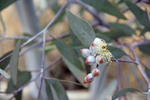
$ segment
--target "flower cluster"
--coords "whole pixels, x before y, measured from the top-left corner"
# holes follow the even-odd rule
[[[109,63],[107,62],[111,62],[111,57],[113,57],[113,56],[109,50],[108,51],[108,46],[106,42],[104,41],[106,40],[101,39],[96,37],[92,44],[91,44],[89,49],[81,49],[80,51],[82,55],[82,56],[86,58],[86,63],[90,65],[92,65],[96,63],[98,65],[103,63],[105,62]],[[99,71],[100,72],[97,68],[93,70],[92,73],[88,74],[85,78],[83,82],[83,84],[92,82],[93,78],[95,77],[95,73],[97,72],[98,74],[96,74],[97,77],[99,75]]]

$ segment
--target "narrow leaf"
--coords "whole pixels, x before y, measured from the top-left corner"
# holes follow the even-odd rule
[[[145,72],[150,79],[150,71],[146,66],[145,68]]]
[[[110,1],[106,0],[81,0],[88,4],[92,6],[98,10],[99,11],[101,11],[109,14],[117,17],[122,19],[126,19],[124,15],[123,15],[119,9],[118,7],[117,9],[117,6],[112,4]]]
[[[5,78],[9,79],[10,77],[10,75],[6,72],[4,70],[0,69],[0,74],[2,74]]]
[[[7,7],[8,6],[17,1],[18,0],[0,0],[0,11],[1,11]]]
[[[150,23],[150,13],[147,8],[147,15]]]
[[[17,76],[18,70],[17,69],[18,65],[18,61],[20,48],[20,41],[18,41],[14,50],[12,54],[12,56],[10,60],[10,70],[12,79],[14,83],[14,85],[17,85]]]
[[[60,100],[68,100],[68,97],[64,88],[59,81],[55,80],[49,80],[48,78],[47,82],[50,86],[51,84],[54,89],[59,99]]]
[[[69,69],[82,84],[82,82],[83,80],[86,74],[85,75],[85,71],[82,66],[82,65],[77,56],[71,47],[70,47],[62,41],[60,40],[55,40],[56,46],[61,54],[62,54],[62,57],[64,61]]]
[[[135,91],[139,92],[141,91],[133,88],[125,88],[119,91],[115,94],[113,95],[112,100],[116,100],[115,99],[124,95],[128,92],[135,92]]]
[[[51,87],[45,79],[46,88],[46,92],[49,100],[54,100],[52,92]]]
[[[4,61],[0,62],[0,68],[4,70],[6,68],[10,61],[10,58],[5,59]],[[9,52],[8,52],[1,57],[0,59],[3,59],[4,58],[11,53],[13,52],[11,51]]]
[[[116,59],[120,58],[125,55],[127,54],[122,50],[119,48],[114,47],[110,46],[108,48],[112,54]]]
[[[9,80],[8,84],[7,91],[13,91],[17,89],[15,88],[19,88],[24,85],[28,82],[29,82],[30,78],[31,80],[31,76],[30,72],[24,71],[18,71],[18,74],[17,79],[18,79],[16,87],[12,79]]]
[[[73,14],[68,10],[66,11],[70,26],[73,31],[78,38],[81,42],[83,44],[87,46],[88,46],[92,43],[95,38],[95,34],[92,28],[87,22],[82,19],[81,19]]]
[[[146,54],[150,55],[150,51],[149,53],[150,48],[150,44],[147,44],[139,46],[139,50],[143,52],[145,54]]]
[[[135,4],[128,0],[125,1],[128,7],[134,15],[139,22],[143,25],[146,27],[144,28],[148,28],[146,29],[150,30],[150,25],[148,17],[146,12],[144,11]]]

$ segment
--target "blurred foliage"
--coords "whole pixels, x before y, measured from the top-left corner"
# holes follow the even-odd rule
[[[97,12],[97,17],[103,17],[99,14],[108,14],[114,16],[117,20],[112,23],[106,22],[108,26],[106,30],[105,31],[100,29],[100,28],[90,25],[93,22],[95,22],[95,18],[91,21],[85,21],[80,15],[79,17],[74,14],[69,10],[67,9],[65,14],[65,11],[66,10],[63,11],[53,24],[57,23],[63,20],[64,16],[66,15],[67,18],[69,22],[70,28],[67,30],[70,32],[70,36],[66,37],[61,40],[57,39],[54,39],[46,49],[45,51],[47,55],[47,53],[51,52],[52,49],[56,49],[57,48],[61,54],[64,62],[69,70],[70,70],[80,83],[84,86],[86,86],[81,83],[86,75],[86,69],[83,63],[83,61],[80,51],[80,49],[85,48],[89,48],[89,47],[95,38],[96,37],[106,40],[106,42],[110,43],[110,42],[114,43],[120,39],[125,37],[129,38],[133,36],[138,36],[136,31],[139,31],[141,37],[145,36],[145,32],[150,32],[150,14],[147,8],[146,12],[139,6],[135,3],[129,0],[81,0],[81,2],[85,3],[90,6],[94,8]],[[0,73],[6,77],[9,77],[7,73],[3,70],[8,66],[6,65],[10,64],[11,79],[9,80],[7,90],[5,91],[14,91],[28,83],[31,78],[31,76],[30,72],[26,71],[19,71],[18,69],[18,65],[20,46],[22,44],[20,41],[16,43],[16,46],[13,52],[11,51],[5,54],[0,58],[1,60],[11,53],[12,53],[12,57],[5,60],[0,63]],[[47,79],[46,81],[45,79],[46,86],[46,90],[48,98],[51,100],[55,99],[68,100],[68,98],[66,92],[64,88],[60,82],[56,80]],[[101,88],[102,89],[103,87],[104,91],[100,90],[99,91],[102,91],[100,95],[99,96],[99,92],[97,94],[102,100],[106,98],[108,94],[111,95],[115,92],[117,86],[117,82],[116,79],[112,80],[105,88],[105,81],[106,75],[102,81],[104,82],[97,85],[103,84]],[[126,54],[123,49],[118,48],[114,46],[109,46],[109,48],[108,48],[113,55],[116,59],[120,59]],[[124,95],[128,92],[140,91],[138,89],[130,88],[125,88],[121,90],[114,94],[112,98],[113,100]],[[125,21],[130,21],[130,17],[128,20],[124,15],[124,11],[125,13],[127,11],[131,11],[135,18],[134,25],[135,26],[129,24],[123,23],[118,20],[122,19]],[[8,6],[18,0],[0,0],[0,11],[1,11]],[[61,7],[61,6],[57,0],[53,0],[55,1],[49,6],[56,15]],[[147,45],[143,45],[139,46],[139,50],[140,50],[145,54],[150,55],[149,49],[150,45],[150,44],[145,44]],[[20,91],[16,96],[16,100],[21,100],[22,91]],[[150,72],[148,68],[145,68],[145,72],[148,76],[149,77],[150,76]],[[83,16],[84,8],[83,6],[77,14],[82,13]],[[104,24],[107,19],[103,18],[101,26],[105,25]],[[127,6],[126,7],[122,7],[121,10],[119,4],[123,4]],[[37,41],[33,41],[27,46],[30,46],[36,42]],[[32,37],[31,35],[25,34],[23,36]],[[106,71],[107,66],[103,66]],[[138,21],[139,23],[135,22]],[[106,73],[104,74],[107,74],[107,70]]]
[[[7,7],[13,3],[17,1],[18,0],[0,0],[0,12]]]

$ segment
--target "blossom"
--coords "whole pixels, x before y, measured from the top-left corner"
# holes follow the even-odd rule
[[[92,65],[96,63],[98,65],[105,63],[103,62],[107,63],[111,62],[111,59],[113,56],[109,50],[108,49],[108,45],[105,40],[101,39],[97,37],[96,37],[92,44],[90,45],[89,49],[85,48],[80,50],[80,51],[82,55],[82,56],[86,58],[86,63],[90,65]],[[90,83],[93,79],[93,77],[88,74],[85,78],[83,82],[83,84]],[[89,74],[94,76],[94,77],[99,75],[100,72],[97,68],[93,70],[92,73]],[[88,80],[89,78],[89,76],[91,80],[90,81]]]

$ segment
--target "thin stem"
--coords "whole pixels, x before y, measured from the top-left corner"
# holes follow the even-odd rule
[[[143,76],[147,82],[149,84],[150,84],[150,80],[143,69],[138,57],[133,47],[130,48],[130,49],[134,56],[137,63],[137,66]]]
[[[46,30],[43,35],[43,46],[42,55],[41,68],[41,78],[39,90],[37,100],[41,99],[40,98],[41,91],[42,87],[43,79],[44,72],[45,62],[45,50],[46,36]]]
[[[146,40],[144,41],[143,41],[139,43],[133,45],[132,47],[135,48],[142,45],[150,44],[150,40]]]
[[[1,40],[0,38],[0,42],[4,40],[11,39],[15,39],[26,40],[30,39],[30,37],[22,36],[18,36],[14,37],[4,36]]]
[[[77,85],[82,86],[82,84],[75,82],[67,80],[63,80],[50,77],[51,78],[44,76],[43,77],[44,79],[57,80],[61,82],[71,83]]]
[[[118,90],[121,90],[121,86],[120,75],[120,65],[118,61],[117,64],[117,78],[118,86]],[[121,97],[119,97],[119,100],[121,100]]]
[[[131,63],[138,64],[136,61],[126,60],[117,59],[118,62],[122,62]],[[110,61],[114,61],[117,62],[115,61],[117,60],[113,59]]]

